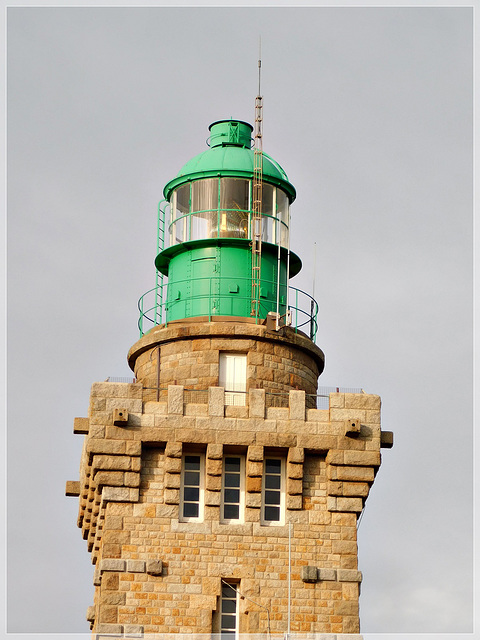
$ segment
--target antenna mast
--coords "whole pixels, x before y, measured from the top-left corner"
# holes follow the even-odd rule
[[[259,45],[258,74],[258,94],[255,100],[255,126],[254,149],[253,195],[252,236],[252,284],[251,307],[251,316],[259,319],[260,303],[261,259],[262,214],[263,157],[262,129],[263,115],[263,98],[261,95],[261,39]]]

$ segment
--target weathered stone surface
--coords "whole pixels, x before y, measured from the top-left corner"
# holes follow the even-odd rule
[[[78,481],[67,481],[66,484],[65,495],[68,496],[72,497],[76,497],[80,495],[80,482]]]
[[[329,479],[341,481],[358,481],[373,482],[375,475],[374,467],[361,467],[339,466],[329,466],[327,471]]]
[[[210,416],[223,417],[225,412],[225,395],[224,388],[220,387],[209,387],[208,392],[208,412]]]
[[[303,448],[295,447],[291,447],[288,452],[287,461],[288,463],[303,464],[305,457]]]
[[[95,608],[94,606],[90,606],[87,608],[86,617],[87,621],[92,622],[95,620]]]
[[[117,407],[113,409],[113,425],[123,427],[127,425],[129,417],[128,410],[123,407]]]
[[[103,500],[107,501],[126,502],[137,502],[139,495],[139,489],[134,488],[105,486],[102,491],[102,496]]]
[[[392,448],[394,443],[394,436],[393,432],[389,431],[383,431],[382,429],[380,437],[382,439],[380,440],[380,444],[382,448]]]
[[[139,560],[127,560],[126,563],[126,569],[128,572],[137,573],[141,573],[145,572],[145,561]]]
[[[302,581],[305,582],[309,583],[313,583],[317,582],[317,567],[313,566],[303,566],[302,569],[301,573]]]
[[[362,574],[359,570],[338,569],[337,571],[338,581],[347,582],[361,582],[363,578]]]
[[[125,454],[126,444],[123,440],[114,440],[87,438],[87,452],[92,453],[98,453],[115,455],[120,454]]]
[[[121,559],[103,559],[100,564],[100,570],[103,572],[107,571],[116,572],[124,572],[126,567],[126,561]]]
[[[301,390],[289,390],[289,416],[291,420],[305,420],[305,412],[306,408],[305,401],[305,391]]]
[[[77,417],[75,418],[74,419],[74,434],[87,435],[88,435],[89,431],[89,418]]]
[[[249,445],[247,455],[247,460],[254,462],[263,462],[264,450],[264,446],[253,445]]]
[[[210,443],[207,447],[207,457],[208,459],[217,460],[222,460],[223,458],[223,445],[221,444]]]
[[[168,392],[167,411],[169,415],[183,415],[184,393],[184,389],[183,385],[168,385]]]
[[[335,569],[329,568],[319,568],[318,571],[318,579],[321,581],[336,581],[337,579],[337,572]]]
[[[265,418],[265,389],[250,389],[249,394],[249,416],[253,418]]]
[[[154,560],[150,559],[152,560],[147,560],[146,565],[146,573],[153,576],[161,576],[163,571],[163,565],[162,560]]]

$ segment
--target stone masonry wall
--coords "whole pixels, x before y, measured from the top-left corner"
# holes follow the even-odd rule
[[[206,391],[210,386],[217,386],[219,379],[219,355],[221,351],[247,353],[247,390],[261,388],[267,391],[267,407],[283,400],[285,406],[289,405],[286,395],[292,389],[304,390],[308,394],[316,395],[318,377],[323,367],[323,353],[306,337],[286,327],[279,333],[269,331],[262,325],[222,322],[204,323],[179,326],[157,327],[135,344],[130,351],[129,361],[137,379],[144,384],[144,401],[164,398],[169,384],[181,384],[190,389]],[[315,407],[315,400],[309,397],[307,404],[311,407]],[[285,394],[285,398],[272,396],[268,394]],[[157,387],[161,390],[157,396]]]
[[[81,497],[78,522],[95,564],[95,597],[86,615],[95,633],[149,634],[191,632],[210,633],[216,624],[222,578],[238,581],[245,599],[240,601],[240,632],[267,632],[266,612],[247,597],[269,609],[271,632],[283,633],[286,629],[289,530],[291,524],[291,632],[359,633],[358,599],[361,576],[357,564],[356,522],[380,464],[380,446],[392,446],[391,433],[380,431],[380,398],[369,394],[331,394],[329,410],[307,409],[304,391],[290,391],[289,408],[266,408],[264,390],[250,390],[247,407],[225,407],[223,388],[210,387],[208,404],[186,404],[183,386],[170,385],[164,402],[142,402],[143,384],[95,383],[92,388],[89,417],[75,419],[74,432],[85,435],[79,482],[67,482],[67,494]],[[287,481],[285,526],[261,526],[258,466],[267,452],[286,456]],[[220,523],[220,472],[223,453],[231,451],[244,453],[247,461],[246,507],[243,525]],[[180,474],[182,451],[204,451],[206,458],[205,512],[203,522],[179,522]]]

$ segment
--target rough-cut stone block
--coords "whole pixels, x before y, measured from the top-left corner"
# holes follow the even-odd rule
[[[290,463],[299,464],[303,464],[304,460],[304,450],[303,448],[295,447],[291,447],[288,452],[287,462]]]
[[[74,434],[87,435],[88,435],[89,431],[89,418],[77,417],[75,418],[74,419],[74,428],[73,430]]]
[[[292,495],[302,495],[303,487],[303,482],[302,478],[297,479],[287,478],[287,494]]]
[[[394,436],[393,432],[389,431],[383,431],[382,429],[380,436],[380,446],[383,448],[392,448],[394,443]]]
[[[173,458],[165,457],[164,467],[165,473],[172,474],[181,474],[182,462],[181,458]]]
[[[286,498],[286,505],[287,509],[292,510],[301,510],[303,505],[302,502],[303,502],[302,497],[301,495],[287,495]]]
[[[206,471],[207,475],[218,476],[222,476],[223,466],[223,460],[219,459],[206,459]]]
[[[146,573],[150,575],[157,576],[162,576],[163,566],[162,560],[147,560],[146,563]]]
[[[212,443],[207,446],[207,456],[206,454],[207,459],[218,460],[222,460],[223,458],[223,444],[218,444]]]
[[[262,479],[261,475],[257,477],[255,477],[247,476],[246,481],[246,491],[248,492],[257,493],[261,492],[262,488]]]
[[[329,466],[327,469],[327,476],[329,480],[348,481],[354,481],[373,482],[375,475],[374,467],[361,467],[339,466]]]
[[[225,393],[223,387],[209,387],[208,392],[208,412],[210,416],[223,417],[225,412]]]
[[[168,489],[180,489],[180,474],[176,473],[165,473],[165,488]]]
[[[170,505],[173,504],[178,505],[180,500],[180,491],[177,489],[166,489],[164,493],[165,503]]]
[[[362,574],[359,570],[341,569],[337,570],[338,581],[347,582],[358,582],[358,583],[362,581]]]
[[[253,508],[260,508],[261,506],[261,494],[259,493],[247,493],[246,496],[246,507]]]
[[[142,445],[141,441],[126,441],[125,444],[125,453],[128,455],[136,456],[140,456],[142,452]]]
[[[123,634],[123,625],[119,624],[99,623],[96,628],[96,634],[108,634],[108,637],[112,638],[111,637],[116,634]]]
[[[184,393],[184,385],[168,385],[168,393],[167,410],[169,415],[183,415]]]
[[[124,637],[129,638],[129,637],[134,638],[142,638],[144,631],[144,626],[136,624],[125,624],[123,627],[123,631]]]
[[[120,471],[98,471],[96,473],[94,469],[94,477],[96,485],[99,489],[103,486],[124,486],[124,472]]]
[[[307,409],[307,420],[312,422],[316,422],[329,423],[329,409],[320,410],[322,409]]]
[[[254,462],[263,462],[264,450],[264,446],[253,445],[249,445],[247,455],[247,460]]]
[[[67,496],[76,497],[80,495],[80,482],[78,481],[67,481],[66,484],[65,495]]]
[[[126,563],[126,568],[127,572],[137,573],[141,573],[145,572],[145,561],[137,560],[127,560]]]
[[[333,511],[357,512],[361,512],[363,508],[363,502],[362,498],[355,498],[337,497],[336,500],[336,505],[334,509],[330,509]],[[330,501],[330,498],[326,499]]]
[[[165,450],[165,456],[169,458],[182,458],[183,448],[182,442],[173,442],[169,441],[166,445]]]
[[[380,452],[376,451],[365,451],[345,450],[344,453],[344,464],[347,465],[372,466],[380,466],[381,460]]]
[[[332,408],[343,408],[345,405],[345,394],[341,393],[330,393],[329,396],[329,407]]]
[[[313,566],[304,566],[303,565],[301,574],[302,580],[303,582],[312,583],[318,582],[317,581],[317,567]]]
[[[301,464],[295,464],[287,463],[287,476],[288,478],[299,479],[303,478],[303,465]]]
[[[222,477],[220,476],[207,475],[206,478],[206,489],[209,491],[221,491],[222,483]]]
[[[95,619],[95,608],[94,606],[90,606],[87,608],[86,617],[87,621],[91,622],[93,623]]]
[[[125,442],[121,440],[113,440],[99,439],[89,438],[86,442],[86,448],[87,452],[95,454],[96,453],[115,455],[121,454],[125,453]]]
[[[206,492],[205,490],[205,505],[212,507],[217,507],[220,505],[221,501],[221,493],[218,491],[211,491],[207,490]]]
[[[358,408],[375,410],[379,410],[381,405],[381,401],[379,395],[367,394],[363,393],[359,394],[345,393],[345,408]]]
[[[102,455],[93,455],[92,467],[93,469],[104,470],[109,470],[128,471],[132,469],[132,458],[128,456],[100,454]]]
[[[102,491],[102,496],[103,500],[107,501],[122,502],[137,502],[139,497],[139,488],[117,487],[105,486]]]
[[[114,572],[124,572],[126,567],[126,561],[121,559],[106,558],[101,561],[100,568],[101,572],[109,571]]]
[[[298,420],[305,421],[305,391],[299,390],[289,390],[289,416],[291,420]]]
[[[336,573],[337,573],[335,569],[329,568],[319,568],[318,571],[318,579],[321,581],[336,581],[337,579]]]
[[[263,473],[263,461],[254,461],[248,460],[246,466],[246,475],[250,477],[262,477]]]
[[[265,418],[265,389],[251,389],[249,392],[249,416],[253,418]]]

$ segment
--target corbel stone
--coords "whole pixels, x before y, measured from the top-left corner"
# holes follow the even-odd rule
[[[113,408],[113,425],[116,426],[123,427],[127,426],[128,420],[128,410],[125,408]]]
[[[126,624],[123,627],[123,633],[125,638],[139,638],[143,637],[144,631],[144,625]]]
[[[393,432],[389,431],[383,431],[382,429],[380,436],[380,444],[381,448],[392,448],[394,443],[394,436]]]
[[[100,566],[100,571],[103,572],[107,571],[116,572],[124,572],[126,567],[126,561],[121,559],[110,558],[106,558],[101,561]]]
[[[360,421],[356,419],[345,420],[344,426],[344,430],[345,436],[350,437],[358,437],[360,433]]]
[[[354,582],[361,583],[363,578],[361,571],[350,569],[337,569],[337,580],[341,582]]]
[[[86,617],[87,621],[93,623],[95,619],[95,608],[94,606],[90,606],[87,608]]]
[[[74,428],[73,430],[74,434],[87,435],[88,435],[89,431],[89,418],[77,417],[75,418],[74,419]]]
[[[311,566],[303,566],[302,569],[302,581],[308,583],[313,583],[317,582],[318,576],[318,572],[317,567]]]
[[[162,560],[155,560],[151,559],[146,561],[146,573],[153,576],[161,576],[163,571],[163,564]]]
[[[112,624],[102,623],[98,624],[95,630],[97,634],[106,634],[110,637],[116,634],[123,634],[123,625],[119,624]]]
[[[69,497],[78,497],[80,494],[80,482],[78,481],[68,481],[67,480],[66,485],[65,495]]]
[[[127,560],[126,563],[126,568],[127,572],[136,573],[144,573],[146,569],[146,565],[145,561],[137,560]]]
[[[337,581],[337,571],[336,569],[326,568],[319,568],[318,571],[318,579],[321,581]]]

